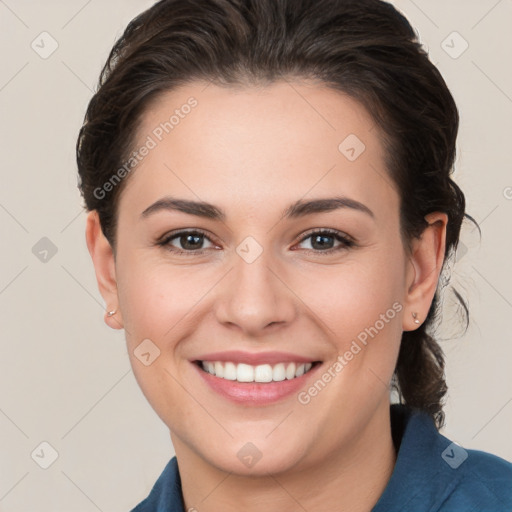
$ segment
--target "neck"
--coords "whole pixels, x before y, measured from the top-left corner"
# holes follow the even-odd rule
[[[323,460],[303,467],[300,471],[293,470],[273,475],[250,477],[225,472],[209,464],[178,439],[173,438],[173,443],[177,456],[186,511],[214,512],[220,510],[231,512],[242,510],[249,512],[264,510],[271,512],[295,512],[299,510],[349,510],[353,512],[370,512],[383,492],[391,476],[396,459],[391,433],[388,403],[385,408],[380,407],[362,432],[342,449],[332,452]]]

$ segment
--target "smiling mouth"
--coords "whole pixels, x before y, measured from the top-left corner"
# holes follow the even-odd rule
[[[301,363],[288,362],[286,363],[251,365],[243,363],[239,363],[219,361],[196,361],[195,363],[204,371],[214,376],[225,380],[236,381],[242,383],[261,383],[278,382],[298,378],[309,372],[312,368],[321,363],[320,361]]]

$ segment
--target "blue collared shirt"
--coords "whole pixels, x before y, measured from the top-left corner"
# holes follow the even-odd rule
[[[393,441],[397,450],[397,460],[391,477],[383,493],[371,512],[512,512],[512,464],[504,459],[482,451],[462,448],[439,433],[430,417],[426,413],[411,409],[403,405],[393,404],[391,408],[391,422]],[[184,512],[181,484],[176,457],[173,457],[168,463],[146,499],[130,512]]]

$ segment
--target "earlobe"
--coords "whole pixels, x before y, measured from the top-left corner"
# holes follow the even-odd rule
[[[104,317],[105,321],[111,328],[118,329],[123,329],[123,324],[120,312],[118,310],[118,300],[115,261],[112,248],[102,231],[97,210],[93,210],[87,215],[86,226],[86,243],[94,265],[98,288],[107,306]]]
[[[406,299],[406,313],[403,320],[403,331],[409,331],[416,329],[421,323],[417,323],[416,319],[425,319],[429,310],[436,291],[439,278],[444,260],[446,233],[448,218],[447,214],[435,211],[424,218],[429,224],[425,229],[420,238],[414,239],[410,259],[412,279],[408,277]],[[412,312],[416,313],[415,318]]]

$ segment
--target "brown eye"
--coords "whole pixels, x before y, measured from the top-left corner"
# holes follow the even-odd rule
[[[311,232],[301,239],[300,244],[307,240],[311,239],[310,245],[311,249],[305,249],[309,252],[328,254],[353,247],[355,244],[352,240],[335,230],[320,230]],[[338,246],[333,246],[336,242],[340,242]]]
[[[158,245],[162,246],[169,250],[178,254],[188,254],[193,255],[204,254],[205,250],[204,244],[205,240],[214,245],[206,235],[205,233],[197,230],[193,230],[189,231],[181,231],[172,233],[166,236],[162,241],[158,242]],[[179,244],[178,248],[173,244]]]

